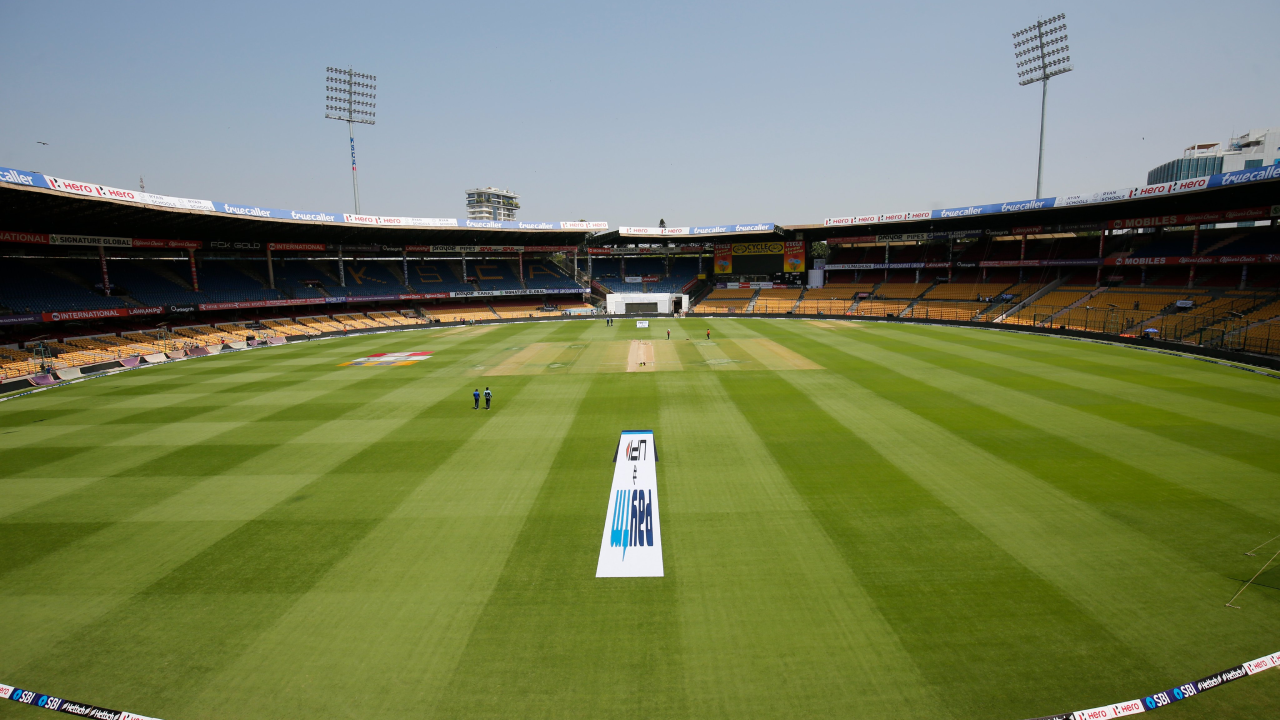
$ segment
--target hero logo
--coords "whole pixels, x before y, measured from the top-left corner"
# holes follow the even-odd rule
[[[1178,192],[1192,190],[1203,189],[1208,187],[1208,177],[1202,177],[1176,182],[1171,192]]]
[[[101,194],[106,197],[119,199],[136,200],[138,199],[134,193],[130,191],[105,187],[101,189]]]
[[[1172,186],[1169,184],[1162,184],[1160,185],[1145,186],[1135,190],[1134,197],[1146,197],[1166,194],[1170,191]]]
[[[901,212],[897,213],[884,214],[879,216],[879,221],[884,222],[891,222],[905,220],[907,219],[907,213]]]

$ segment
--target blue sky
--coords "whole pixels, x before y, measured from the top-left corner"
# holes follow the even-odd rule
[[[345,64],[378,76],[378,125],[356,130],[364,213],[438,218],[464,215],[464,190],[481,184],[508,188],[522,194],[522,220],[606,220],[616,225],[821,222],[824,217],[1026,199],[1034,195],[1040,90],[1017,85],[1010,34],[1043,16],[1066,12],[1075,71],[1050,82],[1045,196],[1143,185],[1148,169],[1176,157],[1192,142],[1224,140],[1234,131],[1280,125],[1280,96],[1271,85],[1280,50],[1268,35],[1280,17],[1275,0],[1206,3],[1188,1],[920,3],[739,2],[419,3],[34,3],[5,0],[0,6],[6,48],[0,80],[0,165],[133,189],[142,175],[150,192],[302,210],[352,211],[345,124],[323,119],[325,66]]]

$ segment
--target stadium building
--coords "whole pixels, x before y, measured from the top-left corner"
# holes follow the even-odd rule
[[[689,313],[711,315],[795,315],[1000,324],[1151,339],[1230,351],[1280,355],[1277,211],[1280,164],[1179,181],[1082,195],[926,211],[856,215],[789,227],[763,221],[694,227],[618,227],[599,222],[384,217],[293,210],[161,196],[7,169],[0,170],[0,252],[4,253],[0,324],[5,378],[19,379],[214,343],[297,337],[417,324],[561,316],[571,313]],[[469,213],[484,203],[510,204],[517,196],[488,189],[469,190]]]
[[[479,220],[514,221],[516,217],[516,212],[520,209],[519,195],[492,187],[470,189],[466,193],[466,203],[468,219]]]
[[[1226,143],[1214,142],[1199,143],[1185,148],[1183,157],[1163,164],[1149,171],[1146,184],[1153,185],[1215,175],[1224,172],[1256,168],[1280,163],[1280,128],[1254,129],[1240,136],[1229,139]]]

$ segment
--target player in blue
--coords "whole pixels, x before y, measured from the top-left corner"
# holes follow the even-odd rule
[[[485,408],[486,410],[490,409],[492,397],[492,393],[487,385],[484,392],[485,404]]]
[[[477,388],[473,391],[474,405],[473,409],[479,409],[480,393],[479,389]]]

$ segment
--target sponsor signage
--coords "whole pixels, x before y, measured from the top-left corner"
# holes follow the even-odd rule
[[[719,243],[714,246],[714,259],[713,264],[714,272],[718,274],[728,274],[732,272],[732,267],[733,245],[725,243]]]
[[[1212,176],[1207,179],[1207,187],[1211,188],[1280,178],[1280,164],[1273,164],[1264,167],[1233,171]]]
[[[1125,229],[1230,222],[1235,222],[1269,218],[1272,214],[1272,207],[1256,207],[1245,209],[1186,214],[1166,215],[1142,218],[1134,218],[1110,221],[1106,224],[1109,229]]]
[[[42,313],[41,318],[46,322],[51,322],[98,319],[102,318],[139,316],[163,314],[167,309],[162,306],[146,307],[114,308],[91,310],[78,310]]]
[[[55,245],[107,246],[112,247],[133,247],[133,239],[127,238],[70,235],[50,235],[50,244]]]
[[[1078,711],[1074,713],[1074,720],[1105,720],[1145,712],[1145,708],[1141,700],[1132,700],[1121,703],[1087,710]]]
[[[0,326],[33,323],[37,323],[41,321],[41,315],[37,314],[22,314],[20,315],[6,315],[0,316]]]
[[[1253,264],[1271,264],[1280,263],[1280,254],[1260,254],[1256,255],[1189,256],[1128,257],[1116,258],[1105,258],[1104,265],[1129,266],[1162,265],[1230,265]]]
[[[3,182],[31,187],[50,188],[45,176],[37,173],[31,173],[4,167],[0,167],[0,182]]]
[[[783,254],[785,246],[783,242],[760,242],[758,243],[735,243],[731,245],[733,255],[752,255],[775,254]]]
[[[205,211],[257,219],[274,219],[307,222],[347,223],[393,227],[420,227],[555,231],[571,230],[588,231],[607,231],[608,222],[591,221],[532,222],[526,221],[490,221],[449,218],[415,218],[301,211],[166,196],[63,179],[45,175],[0,167],[0,181],[12,184],[52,189],[71,194],[178,209]],[[697,229],[685,228],[691,232]]]
[[[267,243],[267,249],[279,251],[325,251],[328,247],[322,243]]]
[[[49,244],[50,240],[50,236],[46,234],[2,231],[0,234],[0,242],[5,242],[29,244]]]
[[[650,227],[619,227],[618,232],[624,236],[659,236],[682,235],[718,235],[742,233],[754,233],[773,232],[775,228],[774,223],[758,223],[754,224],[736,224],[712,226],[670,228]]]
[[[339,366],[408,366],[429,359],[434,351],[419,351],[417,352],[404,352],[376,353],[344,363],[340,363]]]
[[[327,298],[300,298],[298,299],[286,299],[251,301],[235,302],[205,303],[199,304],[198,308],[202,311],[215,310],[247,309],[269,307],[278,307],[315,304],[324,304]]]
[[[156,248],[179,249],[201,249],[203,245],[202,241],[188,240],[170,240],[148,239],[140,239],[134,238],[132,241],[132,247],[137,248]]]
[[[488,246],[436,245],[406,245],[404,249],[408,252],[418,252],[451,253],[470,252],[474,253],[497,252],[509,253],[518,252],[563,252],[567,253],[576,251],[578,247],[569,245],[522,245]]]
[[[914,220],[954,218],[1001,213],[1018,212],[1058,207],[1066,207],[1163,196],[1247,183],[1280,179],[1280,164],[1265,166],[1160,184],[1083,194],[1010,202],[950,208],[917,213],[892,213],[828,218],[823,221],[825,226],[857,225]]]
[[[994,268],[1017,267],[1058,267],[1081,266],[1095,266],[1103,263],[1101,258],[1084,258],[1082,259],[1022,260],[990,261],[982,261],[977,263],[977,267]]]
[[[123,711],[114,710],[76,702],[26,689],[18,688],[0,683],[0,699],[7,699],[24,704],[95,720],[156,720],[156,719]]]
[[[203,210],[210,211],[214,210],[213,204],[209,201],[163,196],[143,192],[90,184],[56,178],[51,176],[44,176],[49,188],[74,194],[135,203],[154,205],[179,209]]]
[[[1127,716],[1154,710],[1233,681],[1280,665],[1280,652],[1258,658],[1258,659],[1214,674],[1207,677],[1138,699],[1074,712],[1041,717],[1034,720],[1102,720]]]
[[[799,273],[805,271],[805,256],[806,250],[804,241],[784,241],[783,271]]]
[[[662,254],[704,253],[707,248],[701,245],[685,245],[674,247],[667,247],[663,246],[657,247],[613,248],[587,248],[587,254],[592,255],[627,255]]]
[[[615,451],[613,479],[608,497],[596,577],[660,577],[664,575],[661,541],[656,473],[657,454],[652,431],[622,431]]]

